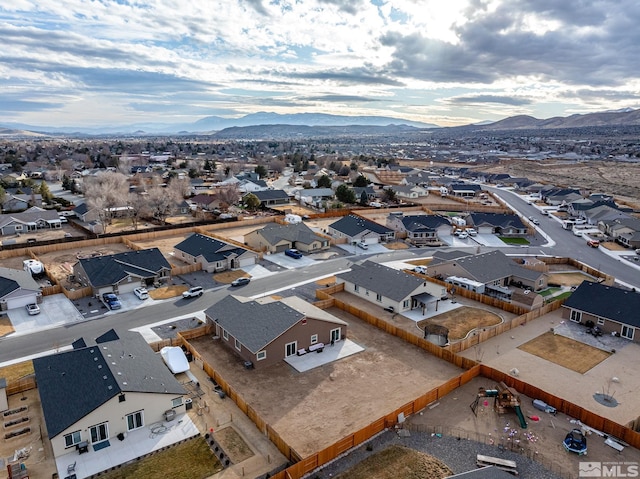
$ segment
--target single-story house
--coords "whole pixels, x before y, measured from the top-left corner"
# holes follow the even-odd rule
[[[584,198],[578,189],[564,188],[553,187],[540,192],[542,200],[548,205],[557,206],[564,204],[568,206],[572,202]]]
[[[437,310],[439,300],[446,298],[447,292],[445,287],[425,280],[417,276],[376,263],[367,261],[362,264],[353,264],[351,270],[337,275],[337,283],[344,283],[344,291],[357,296],[379,306],[386,308],[392,307],[395,312],[401,312],[419,308],[427,309],[432,303]]]
[[[119,294],[131,292],[137,287],[167,281],[171,275],[171,267],[158,248],[145,249],[109,255],[80,259],[73,267],[74,278],[84,286],[92,286],[94,296],[100,296],[107,291]]]
[[[47,210],[34,206],[20,213],[0,214],[0,235],[7,235],[22,234],[36,231],[40,229],[48,228],[52,229],[61,228],[61,222],[59,217],[59,213],[55,210]]]
[[[467,226],[473,226],[479,234],[495,234],[512,237],[526,236],[528,229],[523,223],[518,215],[514,214],[496,213],[471,213],[466,218],[466,222]]]
[[[306,351],[339,341],[347,336],[347,323],[316,307],[304,300],[295,296],[279,299],[265,297],[254,300],[245,297],[230,295],[217,302],[205,310],[207,322],[215,326],[218,339],[239,356],[249,367],[262,368],[275,364],[290,356],[298,355],[302,349]]]
[[[294,195],[295,199],[299,201],[302,204],[308,204],[316,206],[320,206],[323,201],[332,200],[335,196],[335,192],[330,188],[311,188],[309,189],[305,189],[297,190]]]
[[[262,191],[256,191],[246,194],[252,194],[256,196],[260,202],[261,207],[266,207],[289,204],[290,200],[286,191],[282,190],[264,190]],[[247,196],[243,195],[243,200]]]
[[[348,243],[353,243],[362,241],[368,244],[384,243],[395,239],[395,231],[368,219],[354,214],[350,214],[329,225],[328,230],[329,234],[337,238],[346,238]]]
[[[448,194],[453,196],[465,198],[474,197],[482,191],[481,185],[468,183],[453,183],[448,186]]]
[[[640,248],[640,219],[628,216],[630,217],[619,218],[612,220],[600,222],[598,226],[601,231],[615,239],[615,241],[625,246],[633,248]]]
[[[444,253],[438,252],[434,253],[433,259],[428,267],[428,275],[446,281],[458,287],[505,300],[510,300],[514,290],[508,287],[512,285],[518,288],[528,288],[535,292],[546,288],[548,279],[546,274],[519,265],[500,251],[494,251],[478,254],[473,254],[460,251],[455,251]]]
[[[256,264],[259,258],[256,253],[245,248],[218,240],[208,236],[197,233],[191,235],[181,242],[174,246],[175,257],[181,259],[189,264],[200,263],[203,270],[210,273],[240,268]]]
[[[73,342],[73,349],[33,359],[33,363],[46,426],[46,433],[51,442],[54,457],[69,456],[68,463],[74,463],[81,447],[89,454],[111,445],[109,441],[125,440],[128,433],[165,420],[167,412],[184,413],[186,391],[169,370],[159,355],[155,354],[140,334],[135,332],[121,333],[111,330],[94,340],[96,344],[87,344],[83,338]],[[60,478],[68,475],[66,469],[60,473]]]
[[[198,194],[189,199],[189,202],[193,209],[199,209],[207,211],[212,211],[215,209],[220,207],[221,202],[216,196],[208,194]]]
[[[42,205],[42,198],[40,194],[15,193],[5,192],[7,193],[2,204],[2,211],[13,212],[23,211],[31,206],[35,206]]]
[[[417,185],[395,185],[388,188],[395,192],[397,198],[402,199],[409,199],[407,200],[419,199],[417,198],[428,196],[428,191],[427,189]]]
[[[406,233],[408,241],[417,246],[432,245],[437,245],[441,244],[440,235],[449,234],[451,230],[451,226],[449,220],[444,217],[436,215],[405,215],[401,212],[392,212],[387,216],[386,225],[397,232],[402,233]]]
[[[304,252],[310,253],[325,250],[330,247],[330,242],[328,238],[315,232],[304,223],[291,223],[287,224],[269,223],[263,227],[253,231],[244,236],[244,242],[253,249],[273,253],[283,252],[287,249],[294,248]]]
[[[82,222],[89,223],[94,222],[99,220],[99,211],[94,208],[90,208],[86,202],[78,205],[73,209],[73,211],[78,219]]]
[[[583,324],[590,321],[601,329],[604,334],[615,334],[640,344],[640,334],[635,334],[640,327],[640,296],[638,292],[626,290],[613,286],[608,286],[598,283],[583,281],[563,304],[562,318]]]
[[[42,301],[42,294],[39,286],[30,273],[26,271],[0,267],[0,312],[5,312],[13,309],[22,308],[28,304],[39,303]]]

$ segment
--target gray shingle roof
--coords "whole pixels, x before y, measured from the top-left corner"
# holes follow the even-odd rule
[[[360,265],[356,264],[352,265],[351,271],[345,272],[337,275],[337,277],[343,280],[357,285],[360,287],[382,295],[393,300],[398,301],[402,300],[408,296],[418,288],[425,281],[417,277],[395,269],[369,261]]]
[[[640,294],[636,292],[624,290],[613,286],[607,286],[602,284],[583,281],[565,302],[563,306],[569,308],[576,309],[597,316],[635,327],[640,329],[640,316],[637,311],[640,311]]]
[[[19,213],[0,214],[0,226],[4,226],[10,223],[15,222],[23,224],[32,223],[36,222],[40,220],[49,221],[59,220],[59,213],[54,210],[45,210],[35,206]]]
[[[393,230],[377,223],[362,217],[350,214],[331,224],[330,227],[348,236],[353,237],[363,232],[370,231],[379,234],[384,234],[393,233]]]
[[[27,290],[39,291],[40,287],[34,279],[31,274],[25,271],[8,268],[0,267],[0,298],[20,288],[23,288]]]
[[[441,226],[450,224],[448,220],[440,216],[432,215],[409,215],[402,218],[402,222],[406,230],[411,232],[430,231],[434,231]]]
[[[194,257],[202,256],[209,263],[222,260],[230,256],[239,256],[246,252],[248,249],[226,243],[202,234],[197,233],[190,236],[175,246],[176,250],[182,251]]]
[[[476,255],[467,255],[459,257],[455,257],[444,261],[432,262],[434,264],[448,263],[451,262],[456,264],[460,268],[466,271],[465,277],[484,283],[512,276],[514,269],[517,265],[503,253],[500,251],[493,251]]]
[[[293,243],[311,244],[314,241],[327,241],[327,239],[317,234],[306,225],[303,223],[288,224],[284,225],[276,223],[269,223],[260,229],[260,233],[265,240],[274,245],[283,240]]]
[[[248,194],[254,194],[261,202],[266,201],[270,201],[284,199],[288,200],[289,198],[288,194],[283,190],[264,190],[260,191],[256,191]]]
[[[503,228],[511,227],[521,229],[526,229],[526,227],[518,216],[514,214],[490,213],[470,213],[470,217],[474,226],[480,226],[486,224]]]
[[[125,332],[118,339],[35,359],[33,360],[36,377],[49,437],[54,437],[120,393],[133,392],[181,395],[187,393],[166,366],[160,357],[154,353],[139,333]]]
[[[130,274],[145,278],[154,276],[164,269],[171,269],[171,267],[158,248],[150,248],[148,249],[140,250],[84,259],[79,260],[91,284],[95,287],[115,284],[125,278]]]
[[[304,318],[304,314],[279,301],[262,304],[256,301],[233,296],[227,296],[205,310],[205,314],[228,332],[254,354],[264,349],[267,345]]]

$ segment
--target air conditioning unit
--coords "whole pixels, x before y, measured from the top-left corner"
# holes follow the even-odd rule
[[[165,421],[170,422],[174,420],[176,415],[176,414],[175,410],[171,409],[173,410],[168,410],[164,412]]]

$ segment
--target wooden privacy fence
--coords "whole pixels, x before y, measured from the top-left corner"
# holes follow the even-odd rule
[[[37,386],[35,375],[36,374],[32,374],[18,379],[7,381],[6,389],[5,389],[7,396],[18,394],[24,391],[35,389]]]

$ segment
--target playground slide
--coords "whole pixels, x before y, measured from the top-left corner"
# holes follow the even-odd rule
[[[520,406],[515,406],[514,409],[519,420],[521,428],[526,429],[527,427],[527,423],[523,414],[521,410]]]

